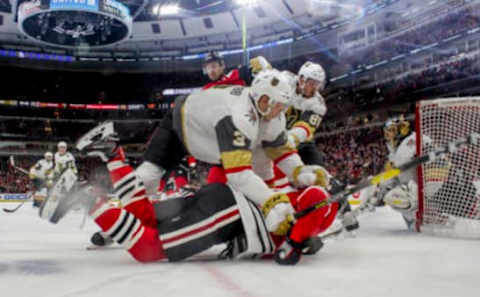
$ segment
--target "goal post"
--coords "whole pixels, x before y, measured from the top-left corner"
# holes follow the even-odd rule
[[[418,167],[418,195],[417,230],[424,233],[451,237],[480,239],[480,145],[472,145]],[[427,154],[435,149],[435,146],[443,146],[450,142],[475,132],[480,133],[480,97],[469,97],[465,98],[449,98],[425,101],[421,101],[416,104],[416,133],[417,155]],[[431,139],[431,146],[422,140],[427,138]]]

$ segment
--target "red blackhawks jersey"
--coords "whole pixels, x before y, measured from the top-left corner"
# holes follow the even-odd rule
[[[215,86],[222,85],[236,85],[245,86],[246,84],[245,80],[241,77],[240,70],[238,69],[234,69],[227,74],[222,76],[221,78],[215,81],[209,83],[205,85],[202,89],[205,90]]]
[[[177,168],[177,169],[165,174],[163,178],[161,179],[160,184],[158,190],[159,193],[164,193],[167,198],[179,192],[181,188],[188,184],[187,174],[185,170],[181,168]]]

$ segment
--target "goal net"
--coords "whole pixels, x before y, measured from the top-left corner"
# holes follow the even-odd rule
[[[443,236],[480,239],[480,144],[460,149],[454,153],[450,153],[418,168],[419,201],[419,209],[417,215],[417,230],[426,233]],[[417,102],[416,111],[416,125],[417,155],[429,154],[437,146],[443,146],[473,132],[480,132],[480,98],[450,98]],[[424,140],[431,138],[431,144]]]

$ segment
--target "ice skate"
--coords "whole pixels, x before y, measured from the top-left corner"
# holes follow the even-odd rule
[[[112,245],[114,241],[113,240],[113,239],[103,232],[99,231],[97,232],[95,232],[90,239],[90,243],[91,242],[93,246],[98,247],[104,247]]]
[[[75,146],[77,150],[84,152],[89,156],[93,156],[100,157],[105,163],[115,155],[115,150],[117,147],[118,138],[117,134],[114,129],[114,125],[112,121],[108,121],[100,124],[82,136],[77,142]]]

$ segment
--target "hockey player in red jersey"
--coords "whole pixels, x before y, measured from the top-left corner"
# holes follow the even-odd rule
[[[263,70],[272,69],[272,67],[268,61],[264,57],[260,56],[250,59],[249,65],[240,66],[225,74],[225,67],[226,69],[225,61],[221,55],[214,51],[207,53],[203,64],[203,71],[211,81],[201,88],[205,90],[210,88],[221,85],[236,85],[245,86],[250,85],[254,75]]]
[[[245,71],[238,69],[234,69],[227,74],[225,74],[225,62],[219,53],[213,51],[206,54],[203,66],[203,71],[209,78],[210,82],[205,85],[202,89],[205,90],[215,86],[224,85],[239,85],[244,86],[248,84],[245,81],[245,75],[240,75]],[[222,167],[216,166],[211,166],[208,173],[207,178],[207,183],[226,183],[226,178]]]
[[[135,174],[134,169],[127,164],[122,147],[115,147],[111,154],[96,153],[106,162],[115,191],[122,193],[121,197],[122,209],[85,192],[81,195],[67,195],[64,199],[80,199],[59,204],[59,208],[56,212],[64,215],[79,202],[87,206],[90,215],[105,234],[127,250],[133,258],[140,262],[150,262],[162,260],[177,261],[186,259],[208,249],[217,244],[227,243],[227,249],[222,252],[222,257],[235,258],[260,258],[266,255],[273,255],[276,262],[285,265],[295,264],[300,260],[302,253],[309,249],[309,239],[328,228],[335,217],[338,207],[337,202],[314,211],[285,227],[289,230],[286,236],[275,236],[267,232],[262,214],[268,206],[264,206],[260,209],[244,196],[227,185],[219,184],[208,185],[197,192],[189,199],[173,199],[152,203],[148,198],[143,184]],[[301,191],[289,194],[291,205],[299,211],[328,198],[328,193],[321,187],[312,186]]]
[[[204,61],[203,67],[203,71],[208,77],[210,81],[209,83],[205,85],[202,89],[206,90],[212,87],[220,85],[239,85],[243,86],[247,85],[246,81],[248,81],[247,75],[243,73],[247,71],[243,68],[234,69],[227,74],[225,74],[225,60],[216,52],[212,51],[207,53]]]

